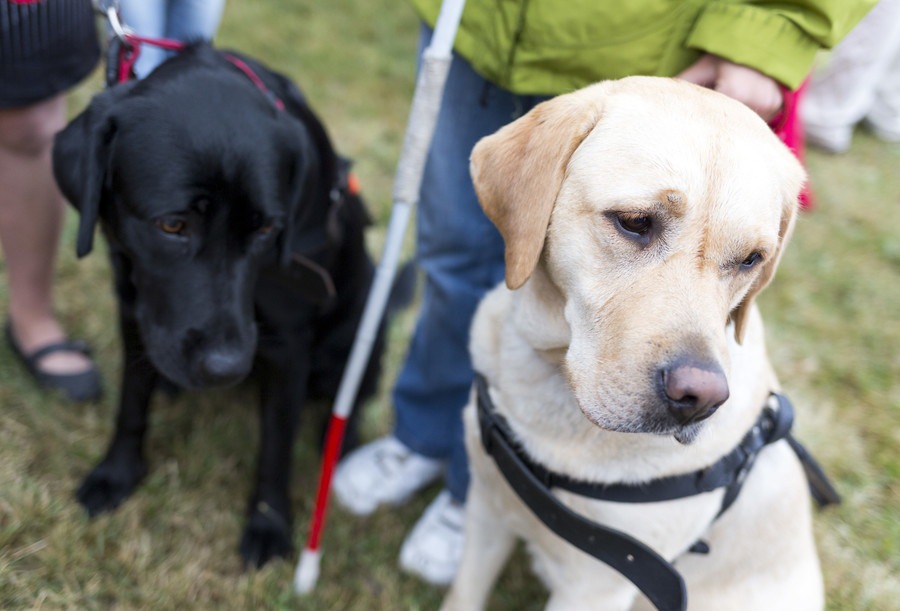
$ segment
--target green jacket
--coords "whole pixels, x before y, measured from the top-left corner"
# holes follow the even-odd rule
[[[757,69],[789,87],[796,88],[808,74],[818,49],[833,47],[871,8],[876,0],[470,0],[466,3],[454,48],[485,78],[515,93],[556,95],[602,80],[634,75],[675,76],[707,52]],[[442,1],[438,0],[411,0],[423,20],[433,28]]]

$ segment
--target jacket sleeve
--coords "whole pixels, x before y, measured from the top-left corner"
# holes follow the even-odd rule
[[[822,48],[830,48],[839,42],[875,4],[877,0],[750,0],[738,2],[723,0],[709,3],[700,13],[686,42],[688,47],[720,56],[731,61],[752,67],[793,89],[800,85],[811,69],[816,53]]]

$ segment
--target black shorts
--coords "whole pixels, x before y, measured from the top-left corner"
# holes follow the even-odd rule
[[[90,0],[0,0],[0,108],[11,108],[25,106],[48,99],[71,88],[89,74],[97,64],[100,53],[96,23]]]

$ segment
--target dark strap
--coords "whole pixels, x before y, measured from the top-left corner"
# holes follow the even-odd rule
[[[789,402],[781,395],[775,394],[781,406],[777,412],[769,408],[765,408],[756,423],[736,448],[709,467],[691,473],[656,479],[649,482],[638,484],[584,482],[550,471],[543,466],[533,462],[525,455],[520,456],[524,465],[548,488],[560,488],[580,495],[599,500],[628,503],[651,503],[689,497],[727,487],[726,500],[728,506],[734,500],[757,455],[765,446],[773,443],[786,436],[793,422],[793,411]]]
[[[786,437],[793,425],[794,413],[792,405],[784,396],[777,393],[771,393],[780,404],[777,412],[767,405],[763,410],[757,421],[738,446],[728,455],[716,463],[713,468],[724,463],[737,462],[735,469],[724,474],[722,486],[727,487],[718,516],[725,512],[736,500],[748,475],[754,464],[757,457],[763,448]],[[738,461],[732,460],[735,456],[739,457]]]
[[[832,505],[840,504],[842,498],[828,478],[821,467],[808,451],[793,436],[788,435],[787,440],[800,460],[806,475],[811,495],[819,507],[822,508]]]
[[[486,381],[480,374],[476,379],[477,402],[482,441],[487,453],[493,457],[507,481],[519,497],[549,529],[570,543],[613,568],[631,582],[660,610],[686,610],[687,596],[684,580],[671,564],[646,545],[626,534],[586,519],[573,512],[552,495],[545,485],[535,477],[521,459],[521,453],[512,447],[507,425],[499,414],[489,412],[490,401]]]
[[[294,286],[300,288],[304,299],[314,305],[323,307],[331,304],[337,295],[333,278],[327,269],[310,258],[298,253],[293,253],[286,272]]]
[[[805,473],[810,492],[818,507],[822,508],[841,502],[841,498],[818,463],[800,442],[796,440],[790,432],[793,424],[794,410],[791,402],[785,395],[774,392],[770,394],[778,402],[778,410],[774,411],[767,405],[760,418],[735,451],[739,450],[747,456],[739,469],[733,475],[731,483],[727,485],[726,493],[719,516],[736,500],[744,481],[760,451],[766,446],[784,438],[800,461]]]
[[[43,358],[51,353],[64,352],[75,352],[80,353],[86,356],[90,356],[91,352],[87,343],[82,340],[66,339],[39,348],[29,355],[23,357],[30,365],[35,365]]]
[[[755,424],[734,450],[709,467],[693,473],[663,478],[640,484],[607,484],[578,481],[551,471],[532,461],[520,447],[513,443],[514,435],[507,422],[494,408],[485,378],[476,373],[477,407],[483,447],[494,459],[507,481],[524,502],[547,527],[572,544],[614,568],[640,589],[658,609],[683,609],[686,604],[685,586],[682,578],[672,565],[648,547],[628,535],[590,521],[574,513],[553,496],[551,488],[557,487],[587,497],[605,501],[638,503],[663,501],[687,497],[725,487],[720,516],[736,500],[757,456],[767,446],[784,438],[798,457],[805,471],[812,496],[820,507],[840,503],[840,497],[818,464],[804,447],[790,435],[794,416],[793,406],[785,395],[771,393],[779,405],[777,411],[766,405]],[[707,554],[709,546],[699,540],[690,551]]]

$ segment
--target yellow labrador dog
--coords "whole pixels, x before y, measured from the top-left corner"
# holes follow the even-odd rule
[[[682,577],[691,609],[821,609],[823,588],[811,527],[811,511],[803,468],[785,437],[784,406],[769,394],[779,386],[766,354],[762,322],[753,300],[771,280],[794,223],[798,195],[805,177],[801,166],[759,117],[741,104],[715,92],[671,79],[636,77],[598,84],[548,101],[475,146],[470,166],[481,205],[505,238],[506,283],[484,298],[473,324],[471,347],[475,368],[485,379],[464,413],[472,476],[466,511],[466,544],[461,567],[443,608],[468,611],[481,608],[517,537],[526,540],[536,571],[551,592],[547,609],[569,610],[685,607],[684,594],[669,576]],[[719,481],[690,495],[648,502],[598,500],[575,491],[578,487],[642,493],[661,482],[683,484],[710,476]],[[528,461],[541,475],[508,477],[502,465]],[[484,441],[497,448],[496,430],[506,433],[505,458],[488,455]],[[542,477],[554,494],[533,500]],[[543,506],[550,514],[549,522],[538,518]]]

